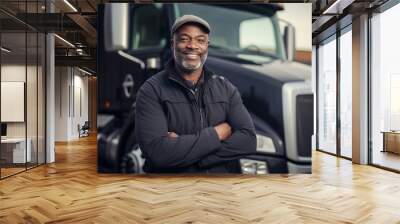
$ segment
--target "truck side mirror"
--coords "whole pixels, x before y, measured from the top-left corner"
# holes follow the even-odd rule
[[[105,47],[106,51],[112,51],[114,52],[122,50],[127,50],[129,47],[129,3],[106,3],[104,11],[104,35]]]
[[[286,25],[284,28],[284,32],[283,36],[286,53],[287,59],[289,61],[293,61],[295,56],[295,30],[294,26],[290,24],[286,24]]]

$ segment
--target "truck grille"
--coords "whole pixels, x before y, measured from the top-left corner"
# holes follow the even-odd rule
[[[313,133],[313,94],[307,94],[305,95],[296,95],[296,115],[297,143],[298,155],[305,157],[311,157],[311,137]]]

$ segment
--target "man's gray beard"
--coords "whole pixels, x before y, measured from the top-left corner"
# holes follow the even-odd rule
[[[176,50],[173,50],[173,54],[175,62],[181,70],[185,73],[191,74],[192,73],[198,69],[203,66],[207,58],[208,54],[208,52],[204,54],[200,57],[200,61],[197,65],[193,66],[187,63],[186,62],[183,58],[179,59],[177,56],[177,54]]]

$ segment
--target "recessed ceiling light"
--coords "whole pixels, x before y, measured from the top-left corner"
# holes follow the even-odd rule
[[[74,12],[78,12],[78,11],[68,0],[64,0],[64,1]]]
[[[325,10],[324,11],[322,14],[326,15],[329,14],[342,14],[344,9],[353,3],[356,0],[336,0]]]
[[[73,48],[75,48],[75,45],[74,45],[70,42],[60,36],[56,34],[53,35],[65,43]]]
[[[79,70],[84,73],[90,76],[93,74],[91,73],[89,73],[89,72],[85,70],[80,68],[79,66],[78,69]]]
[[[3,51],[7,53],[10,53],[12,51],[4,47],[1,47],[1,51]]]

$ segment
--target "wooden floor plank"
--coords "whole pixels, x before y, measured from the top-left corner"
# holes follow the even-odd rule
[[[319,152],[313,152],[313,175],[269,175],[265,176],[225,175],[207,177],[190,175],[178,176],[169,175],[157,176],[106,174],[98,174],[96,164],[96,137],[92,136],[81,140],[56,144],[56,163],[42,166],[0,181],[0,223],[400,223],[400,175],[373,167],[353,164],[347,160],[341,159]]]

